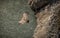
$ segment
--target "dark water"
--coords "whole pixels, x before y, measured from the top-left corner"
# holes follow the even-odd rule
[[[33,33],[36,26],[36,20],[34,14],[34,13],[27,4],[27,0],[0,0],[0,38],[32,38]],[[18,23],[22,16],[23,12],[24,12],[27,11],[29,12],[29,23],[24,23],[26,24],[21,25]],[[32,29],[31,30],[31,28],[32,28]]]

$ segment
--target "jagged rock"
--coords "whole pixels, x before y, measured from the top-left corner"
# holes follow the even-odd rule
[[[38,13],[36,14],[37,20],[37,26],[34,32],[34,33],[33,37],[36,38],[58,38],[58,33],[59,35],[58,30],[60,27],[60,0],[58,3],[57,0],[55,4],[54,2],[54,4],[45,6],[44,10],[42,10]]]
[[[37,12],[42,8],[48,4],[49,4],[50,0],[29,0],[28,3],[33,11]]]

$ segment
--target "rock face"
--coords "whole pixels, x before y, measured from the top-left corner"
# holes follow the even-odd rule
[[[60,1],[57,1],[51,5],[48,4],[48,5],[44,7],[44,11],[42,8],[41,11],[36,14],[37,20],[37,26],[34,32],[34,33],[33,37],[36,38],[60,38],[58,36],[59,32],[58,34],[58,30],[60,27]],[[32,9],[33,9],[33,8],[32,7]]]
[[[32,9],[33,11],[37,12],[42,8],[48,4],[50,4],[48,3],[52,0],[29,0],[28,3]]]

